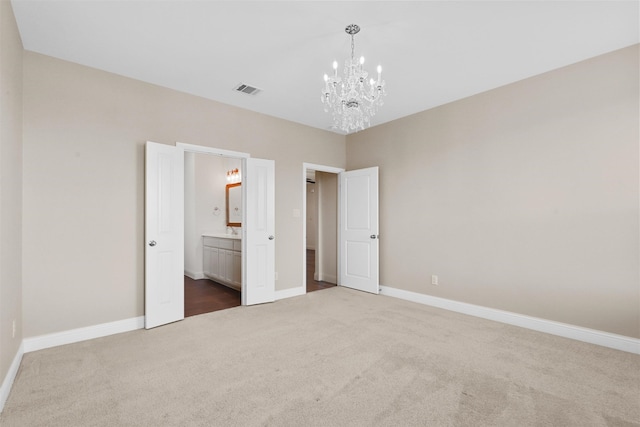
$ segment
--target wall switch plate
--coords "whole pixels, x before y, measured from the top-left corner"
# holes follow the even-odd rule
[[[432,285],[436,285],[437,287],[438,283],[438,276],[436,275],[432,275],[431,278],[431,283]]]

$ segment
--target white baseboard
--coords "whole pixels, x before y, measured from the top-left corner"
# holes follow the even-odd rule
[[[184,270],[184,275],[185,275],[193,280],[198,280],[206,278],[203,272],[196,272]]]
[[[144,316],[133,318],[86,327],[55,333],[23,339],[24,353],[35,351],[48,348],[82,341],[130,331],[144,328]]]
[[[275,301],[283,299],[302,295],[306,294],[306,288],[303,286],[299,286],[301,287],[296,287],[288,289],[277,291],[275,293]]]
[[[380,290],[381,294],[465,314],[495,321],[581,341],[615,349],[640,355],[640,339],[605,332],[553,321],[485,307],[427,295],[381,285]]]
[[[314,278],[314,280],[318,281],[322,281],[333,284],[337,284],[337,276],[324,274],[317,279]]]
[[[5,403],[8,398],[13,384],[20,366],[21,361],[24,353],[24,344],[22,343],[19,347],[17,352],[14,358],[4,379],[0,388],[0,413],[3,411]]]

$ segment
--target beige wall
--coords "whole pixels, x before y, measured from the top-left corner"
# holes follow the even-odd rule
[[[640,338],[639,221],[639,94],[638,49],[637,45],[348,136],[347,141],[348,169],[380,165],[380,234],[381,284],[402,289]],[[430,285],[431,275],[439,275],[440,286]]]
[[[316,273],[319,273],[319,280],[335,284],[338,280],[337,257],[337,253],[338,243],[337,238],[338,230],[337,226],[338,218],[338,174],[316,171],[316,190],[318,201],[318,220],[320,231],[318,234],[319,242],[318,246],[322,248],[321,252],[316,254]]]
[[[5,377],[22,341],[22,292],[21,288],[22,276],[21,270],[22,258],[21,216],[22,210],[22,45],[9,0],[0,0],[0,7],[0,384]],[[12,333],[14,319],[16,323],[16,333],[14,338]]]
[[[292,263],[290,259],[301,259],[303,218],[293,216],[293,210],[302,208],[301,168],[303,162],[345,167],[345,137],[240,109],[30,52],[24,52],[24,304],[25,336],[29,337],[143,315],[143,221],[144,169],[143,148],[146,140],[169,144],[180,142],[250,153],[252,157],[274,159],[276,167],[276,252],[277,290],[301,286],[303,263]]]
[[[316,250],[318,229],[317,227],[318,211],[318,206],[316,184],[308,182],[306,184],[306,249]]]

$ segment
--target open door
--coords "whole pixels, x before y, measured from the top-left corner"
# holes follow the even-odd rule
[[[248,158],[246,160],[243,185],[246,199],[244,204],[245,208],[243,249],[244,257],[244,269],[242,289],[242,305],[251,305],[275,301],[275,172],[275,162],[271,160]]]
[[[359,170],[340,172],[340,251],[339,285],[376,294],[379,294],[379,239],[378,208],[378,166]]]
[[[147,329],[184,319],[184,224],[183,220],[184,208],[184,169],[183,150],[176,147],[147,141],[146,147],[145,190],[145,328]]]

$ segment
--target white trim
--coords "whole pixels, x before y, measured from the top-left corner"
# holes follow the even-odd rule
[[[21,343],[15,356],[3,381],[0,390],[0,413],[3,411],[5,403],[8,398],[13,384],[21,363],[24,352],[24,345],[25,344]]]
[[[333,275],[325,275],[321,277],[320,277],[317,279],[314,280],[318,281],[322,281],[327,282],[333,284],[337,284],[338,280],[337,276]]]
[[[206,278],[206,277],[204,274],[204,272],[195,272],[188,270],[184,269],[184,274],[193,280],[198,280]]]
[[[452,311],[499,322],[576,340],[611,348],[640,355],[640,339],[610,333],[534,317],[496,309],[465,303],[380,285],[380,294]]]
[[[240,152],[221,149],[215,148],[184,143],[176,142],[176,147],[180,148],[184,151],[207,154],[211,154],[228,157],[247,158],[251,157],[249,153]]]
[[[306,163],[303,163],[304,173],[304,181],[306,184],[306,170],[309,169],[324,172],[337,174],[346,171],[344,170],[346,169],[337,167],[320,165],[316,164],[308,163],[304,162]]]
[[[135,330],[144,328],[144,316],[127,319],[86,327],[80,328],[23,339],[24,349],[25,353],[58,346],[92,339]]]
[[[303,285],[298,287],[290,288],[289,289],[281,290],[275,292],[275,301],[279,300],[298,296],[303,295],[306,293],[306,289]]]

